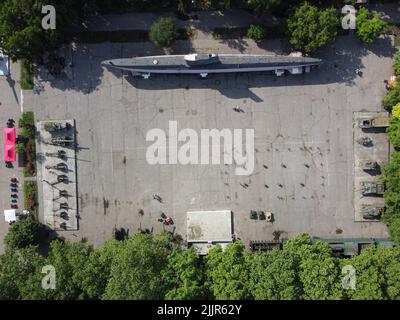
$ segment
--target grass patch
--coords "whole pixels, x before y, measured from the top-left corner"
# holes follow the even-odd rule
[[[21,130],[19,137],[18,147],[20,152],[23,156],[25,161],[24,166],[24,177],[30,177],[35,176],[36,172],[36,147],[35,136],[36,130],[34,122],[34,116],[33,112],[24,112],[19,120],[19,127]]]
[[[37,183],[34,181],[25,181],[23,186],[24,192],[24,208],[34,213],[35,217],[38,218],[38,196]]]
[[[149,36],[149,30],[119,30],[117,31],[105,31],[87,32],[83,32],[79,34],[74,37],[76,41],[84,43],[101,43],[105,42],[118,43],[124,43],[131,42],[129,43],[142,42],[146,42],[150,41]],[[193,30],[189,29],[178,29],[178,35],[177,40],[189,40],[193,34]]]
[[[25,90],[32,90],[34,86],[34,82],[33,67],[31,63],[26,59],[22,59],[20,62],[20,84],[22,89]]]

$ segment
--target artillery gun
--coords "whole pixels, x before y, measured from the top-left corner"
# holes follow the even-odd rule
[[[363,207],[362,205],[361,211],[363,218],[369,220],[376,220],[380,219],[384,211],[384,206],[376,205],[364,205]]]
[[[68,176],[64,175],[58,175],[57,178],[57,182],[68,182]]]
[[[369,137],[362,137],[356,141],[358,142],[358,143],[364,146],[368,147],[373,145],[373,142],[371,138]]]
[[[384,184],[379,182],[371,181],[360,182],[362,195],[366,196],[371,195],[383,195],[384,193]]]
[[[49,169],[53,169],[65,172],[69,171],[68,170],[68,166],[64,163],[59,163],[53,166],[47,165],[45,168],[49,170]]]
[[[46,122],[44,125],[44,129],[49,132],[57,132],[70,129],[71,125],[68,123],[47,122]]]
[[[53,157],[64,158],[66,155],[66,151],[64,150],[58,150],[57,152],[49,153],[45,153],[45,156],[49,157]]]
[[[69,144],[74,142],[74,140],[72,137],[66,136],[62,136],[58,137],[54,137],[50,139],[48,139],[44,141],[46,144],[50,144],[55,145],[65,146]]]
[[[376,161],[368,160],[361,160],[360,163],[360,167],[365,171],[374,171],[378,169],[378,163]]]

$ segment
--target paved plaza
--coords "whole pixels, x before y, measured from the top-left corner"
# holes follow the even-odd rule
[[[68,62],[72,59],[73,68],[59,78],[38,82],[35,95],[26,102],[26,108],[34,110],[36,120],[76,119],[79,231],[59,232],[65,238],[79,240],[83,238],[97,245],[111,238],[113,227],[129,229],[132,234],[140,228],[158,231],[165,228],[186,237],[186,211],[232,210],[235,236],[247,242],[251,240],[272,240],[278,230],[285,239],[305,231],[316,237],[348,237],[387,238],[386,226],[375,222],[354,222],[353,192],[354,172],[353,127],[353,111],[381,111],[381,102],[385,93],[384,80],[391,76],[393,50],[389,39],[379,39],[376,44],[367,48],[354,39],[342,37],[316,57],[326,60],[321,69],[305,75],[277,77],[266,73],[222,75],[214,75],[204,79],[193,76],[155,76],[147,80],[134,78],[104,69],[100,65],[100,61],[115,58],[155,54],[150,45],[127,44],[75,45],[73,50],[63,50]],[[151,143],[146,141],[146,133],[155,127],[167,131],[170,120],[177,121],[178,129],[190,128],[199,133],[201,129],[255,129],[255,169],[250,176],[235,176],[235,165],[149,165],[145,157],[147,148]],[[250,220],[249,210],[271,211],[274,216],[274,223]],[[173,217],[174,226],[165,226],[157,221],[161,212]],[[243,49],[220,44],[218,52],[237,53]],[[251,48],[250,53],[272,53],[266,49]],[[154,199],[153,194],[161,196],[161,202]],[[362,75],[356,75],[356,68],[362,69]],[[245,112],[234,112],[238,105]],[[207,47],[196,51],[207,52]]]

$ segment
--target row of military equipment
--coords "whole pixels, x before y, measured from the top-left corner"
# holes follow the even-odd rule
[[[56,132],[60,133],[65,131],[65,133],[66,133],[72,128],[71,124],[67,123],[47,122],[44,125],[44,129],[50,133],[52,134]],[[74,143],[74,137],[70,135],[67,134],[63,135],[49,138],[44,140],[44,143],[49,144],[62,146],[66,146],[72,143]]]

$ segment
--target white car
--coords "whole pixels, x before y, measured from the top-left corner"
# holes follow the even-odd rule
[[[10,68],[9,57],[2,54],[1,49],[0,50],[0,76],[8,76],[10,73]]]

